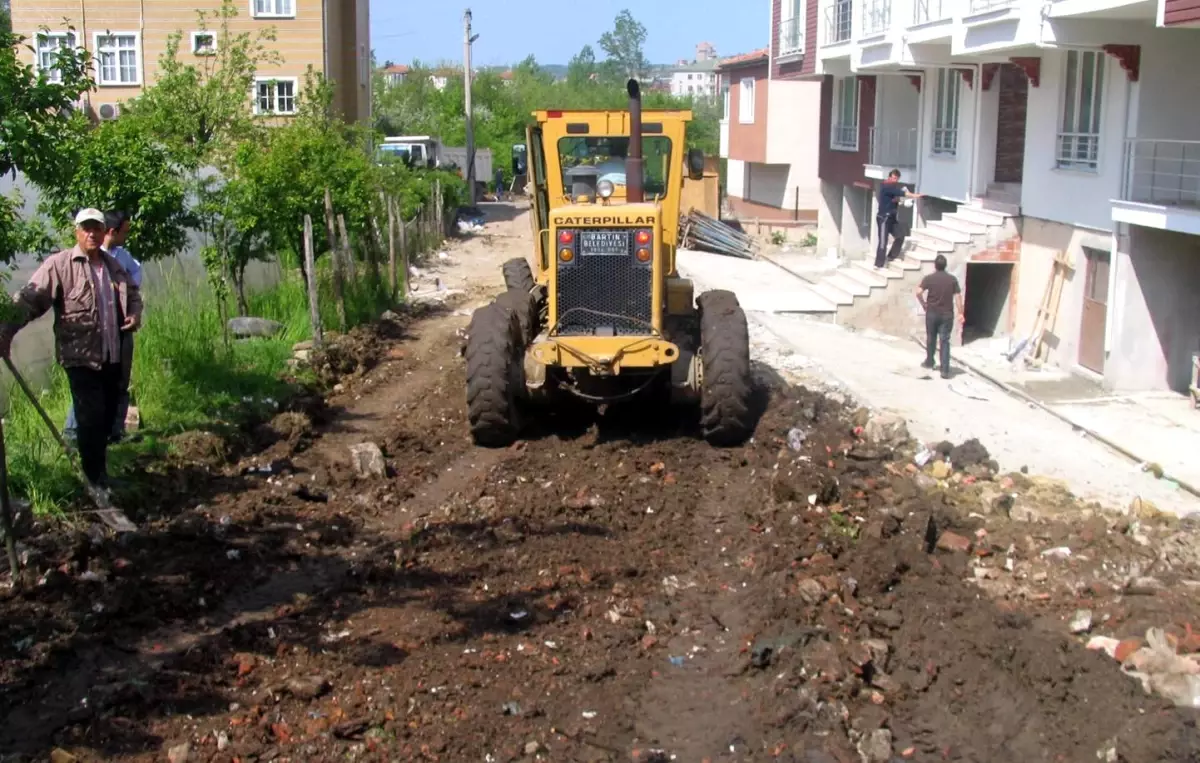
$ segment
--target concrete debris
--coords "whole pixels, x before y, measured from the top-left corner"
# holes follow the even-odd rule
[[[1069,631],[1073,634],[1084,634],[1091,630],[1093,623],[1093,615],[1091,610],[1084,609],[1080,609],[1073,614],[1069,622]]]
[[[870,417],[865,426],[864,436],[870,442],[883,446],[895,448],[907,443],[910,439],[906,420],[902,417],[895,413],[881,412]]]
[[[190,744],[185,742],[170,748],[167,754],[168,763],[187,763],[190,757]]]
[[[863,763],[889,763],[892,758],[892,735],[888,729],[878,729],[862,737],[857,747]]]
[[[375,443],[367,442],[351,446],[350,450],[355,470],[360,477],[367,477],[380,478],[386,476],[386,463],[380,448]]]

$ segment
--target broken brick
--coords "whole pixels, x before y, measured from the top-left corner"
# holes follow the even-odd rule
[[[945,531],[939,537],[935,546],[941,550],[954,553],[966,553],[970,551],[971,545],[971,541],[967,538],[949,531]]]

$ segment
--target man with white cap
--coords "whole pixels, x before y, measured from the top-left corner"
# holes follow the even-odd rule
[[[142,304],[139,289],[120,262],[102,249],[107,227],[105,215],[98,209],[80,209],[75,218],[75,247],[51,255],[37,269],[26,286],[14,298],[17,320],[0,328],[0,355],[9,356],[13,338],[20,328],[53,309],[57,357],[67,374],[78,425],[77,442],[84,473],[93,486],[104,488],[107,482],[107,446],[117,412],[121,377],[121,332],[134,332],[140,327]]]

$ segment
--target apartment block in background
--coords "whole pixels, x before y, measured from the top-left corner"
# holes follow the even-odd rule
[[[926,196],[915,210],[907,258],[877,275],[863,301],[871,309],[847,308],[849,323],[867,315],[876,328],[906,333],[916,325],[909,280],[941,253],[966,287],[966,341],[995,336],[1018,341],[1045,334],[1044,361],[1117,390],[1186,392],[1200,347],[1200,80],[1192,74],[1200,33],[1200,5],[1191,0],[806,0],[807,29],[815,30],[813,74],[822,78],[822,237],[848,254],[869,256],[875,207],[872,191],[893,167]]]
[[[173,32],[182,33],[179,55],[183,61],[197,61],[214,53],[217,42],[219,0],[11,0],[13,31],[26,37],[33,50],[27,53],[35,67],[53,72],[54,51],[70,45],[88,49],[95,63],[96,89],[87,96],[92,113],[104,119],[119,116],[120,104],[155,82],[161,57]],[[234,34],[274,28],[276,39],[272,44],[283,60],[279,64],[262,67],[250,96],[258,111],[281,116],[294,114],[308,67],[322,73],[335,85],[335,106],[351,122],[370,119],[369,0],[242,0],[230,25]],[[198,22],[198,10],[207,12],[206,29]]]
[[[734,213],[741,218],[805,224],[816,222],[821,188],[817,175],[819,152],[817,136],[820,120],[820,83],[804,76],[804,67],[809,54],[803,0],[769,0],[772,20],[770,44],[763,50],[723,60],[719,68],[724,105],[721,127],[722,157],[726,159],[726,198]]]

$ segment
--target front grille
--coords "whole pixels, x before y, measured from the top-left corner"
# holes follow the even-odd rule
[[[624,256],[584,254],[577,246],[575,259],[569,263],[558,262],[557,277],[557,303],[558,333],[564,335],[648,335],[651,331],[653,287],[651,265],[639,263],[635,258],[633,232],[626,229],[615,229],[610,232],[625,234],[628,242]]]

